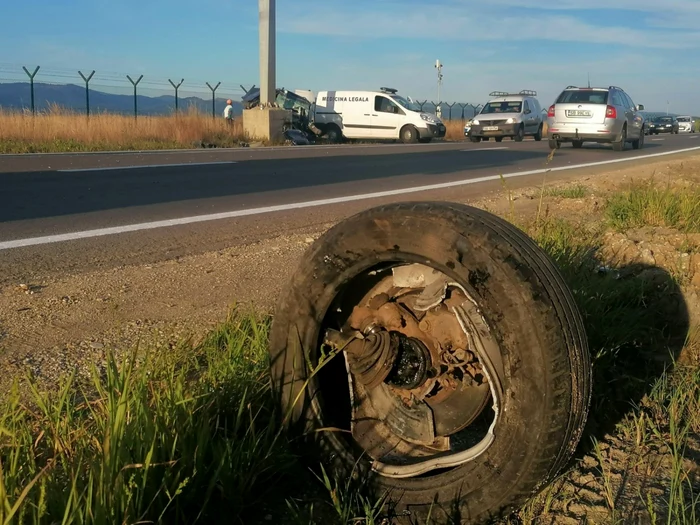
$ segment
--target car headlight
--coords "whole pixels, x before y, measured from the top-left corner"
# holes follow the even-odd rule
[[[440,123],[440,120],[435,117],[432,116],[421,112],[420,116],[423,120],[432,123],[436,124]]]
[[[474,125],[478,125],[480,124],[479,120],[473,120],[472,123]]]
[[[509,118],[506,120],[506,124],[512,124],[516,122],[515,119],[516,118]]]

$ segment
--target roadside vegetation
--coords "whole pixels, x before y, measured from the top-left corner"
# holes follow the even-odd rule
[[[13,112],[0,110],[0,154],[119,151],[236,147],[249,142],[243,133],[242,118],[238,117],[230,128],[219,115],[215,118],[209,113],[199,112],[193,109],[181,110],[180,115],[160,116],[144,116],[119,115],[108,113],[93,113],[89,116],[55,106],[33,116],[30,112]],[[446,141],[464,141],[464,121],[460,120],[446,121]]]
[[[36,153],[104,151],[148,150],[237,146],[244,140],[241,119],[236,119],[230,128],[222,118],[213,118],[211,114],[205,114],[192,110],[183,110],[179,115],[165,116],[134,116],[105,113],[91,113],[89,118],[85,115],[63,109],[53,105],[49,110],[33,115],[29,112],[14,112],[0,111],[0,153]]]
[[[365,524],[382,524],[382,498],[364,492],[350,481],[329,478],[320,464],[307,468],[275,422],[280,415],[272,403],[267,372],[267,340],[270,317],[253,310],[234,309],[229,318],[200,342],[188,340],[166,353],[144,348],[109,357],[87,382],[72,375],[50,392],[18,387],[5,395],[0,408],[0,524],[206,523]],[[554,258],[573,291],[586,323],[594,365],[594,394],[586,432],[575,458],[564,472],[518,513],[521,523],[581,523],[583,518],[596,523],[697,524],[700,511],[700,471],[696,456],[700,450],[700,330],[692,325],[681,282],[671,269],[648,264],[621,262],[604,250],[606,235],[635,228],[664,227],[683,233],[700,232],[700,193],[690,185],[632,183],[625,191],[613,193],[603,200],[598,218],[582,222],[554,217],[543,203],[532,217],[506,217],[526,230]],[[590,194],[585,186],[544,189],[535,198],[579,199]],[[25,384],[36,385],[30,376]]]

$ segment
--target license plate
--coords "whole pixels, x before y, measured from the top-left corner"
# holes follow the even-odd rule
[[[498,131],[498,126],[484,126],[483,129],[485,131]]]
[[[591,116],[591,112],[587,110],[567,110],[567,116],[572,117],[589,117]]]

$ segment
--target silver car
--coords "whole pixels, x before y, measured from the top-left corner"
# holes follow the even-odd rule
[[[623,151],[627,143],[631,142],[634,149],[638,149],[644,146],[644,118],[640,112],[644,110],[644,105],[635,105],[630,96],[621,88],[614,86],[604,88],[567,86],[548,109],[547,118],[549,147],[556,150],[565,142],[571,142],[574,148],[580,148],[585,141],[611,145],[615,151]]]

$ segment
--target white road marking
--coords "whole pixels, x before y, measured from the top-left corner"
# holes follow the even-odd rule
[[[161,164],[155,165],[130,165],[120,166],[100,167],[65,169],[55,170],[58,172],[78,172],[101,171],[116,170],[139,169],[153,168],[172,167],[195,166],[209,166],[213,165],[236,164],[238,161],[223,161],[221,162],[188,163]]]
[[[697,139],[699,135],[692,135],[687,138],[691,139]]]
[[[654,141],[663,141],[666,139],[662,138],[655,138],[650,140]]]
[[[127,225],[22,239],[0,242],[0,250],[37,245],[41,245],[102,236],[210,221],[247,216],[349,202],[428,191],[475,184],[483,182],[540,174],[606,165],[659,157],[700,150],[700,146],[678,150],[610,159],[610,160],[516,172],[434,184],[340,197],[262,207],[240,210]]]
[[[500,150],[509,149],[509,147],[502,146],[504,147],[486,147],[469,149],[459,150],[463,152],[481,151]]]

